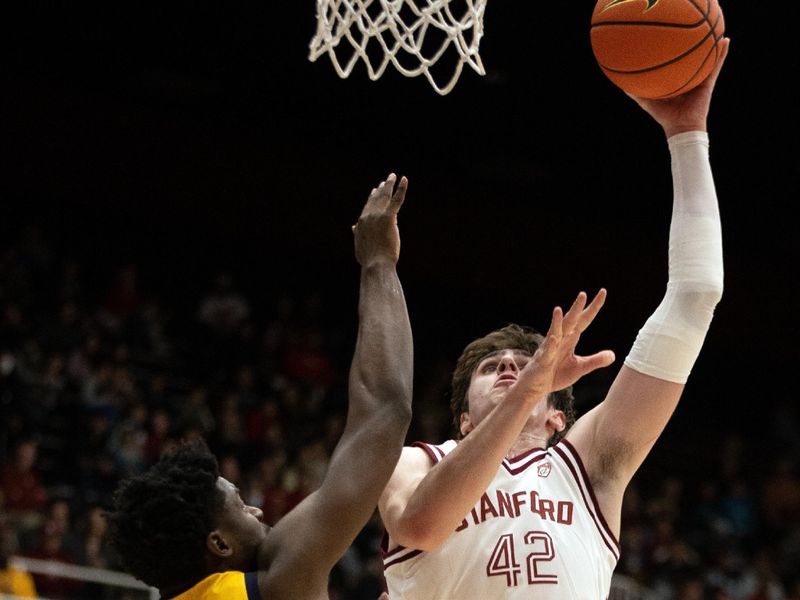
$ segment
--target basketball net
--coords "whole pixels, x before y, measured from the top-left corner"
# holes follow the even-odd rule
[[[459,4],[465,5],[463,15],[454,15],[452,9],[456,0],[317,0],[317,31],[310,44],[309,60],[313,62],[324,54],[328,54],[338,75],[343,78],[348,77],[359,59],[365,63],[370,80],[381,78],[389,62],[404,76],[413,77],[424,74],[434,89],[441,95],[447,95],[456,84],[465,63],[480,75],[484,75],[485,71],[479,55],[479,45],[483,32],[483,16],[487,0],[459,0]],[[434,78],[431,69],[448,50],[458,53],[456,65],[448,82],[441,86]],[[423,43],[429,33],[429,43],[423,54]],[[430,39],[436,39],[431,49]],[[368,56],[368,47],[373,57]]]

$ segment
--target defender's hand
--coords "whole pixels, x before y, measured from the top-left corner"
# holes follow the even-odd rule
[[[385,261],[395,265],[399,259],[400,247],[400,238],[397,223],[397,215],[404,201],[408,183],[406,176],[401,178],[396,190],[394,190],[396,175],[392,173],[372,191],[364,207],[357,223],[352,228],[355,240],[355,253],[359,264],[363,267]]]

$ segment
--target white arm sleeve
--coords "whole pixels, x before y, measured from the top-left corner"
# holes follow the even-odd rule
[[[669,238],[669,277],[666,293],[661,303],[639,332],[632,348],[625,360],[625,365],[639,372],[661,379],[677,383],[685,383],[699,354],[712,318],[715,307],[721,298],[723,287],[723,265],[720,215],[709,161],[708,136],[706,132],[688,132],[669,137],[674,194],[673,210]]]

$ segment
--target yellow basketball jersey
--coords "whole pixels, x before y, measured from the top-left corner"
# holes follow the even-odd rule
[[[172,600],[261,600],[258,588],[256,571],[245,573],[237,571],[229,571],[231,572],[215,573],[207,577],[185,592],[177,596]]]

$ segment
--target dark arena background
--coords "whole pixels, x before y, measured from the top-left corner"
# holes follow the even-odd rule
[[[438,441],[448,434],[448,382],[455,360],[466,342],[510,321],[546,329],[553,305],[568,305],[579,290],[609,289],[606,307],[578,346],[585,354],[609,347],[617,353],[616,365],[586,378],[575,389],[581,414],[600,401],[639,329],[663,296],[667,273],[667,238],[672,196],[668,150],[659,127],[599,71],[589,44],[590,3],[488,1],[481,48],[485,77],[466,68],[451,94],[438,96],[424,78],[405,78],[391,68],[373,83],[360,64],[348,79],[339,79],[326,56],[310,63],[307,48],[316,26],[314,1],[195,3],[18,4],[24,15],[3,18],[0,82],[0,432],[2,560],[48,560],[85,568],[86,579],[33,573],[39,596],[54,599],[147,598],[148,591],[109,584],[119,565],[107,547],[102,511],[119,478],[146,469],[162,449],[184,436],[204,435],[245,498],[274,522],[319,483],[343,423],[347,370],[355,342],[358,277],[350,230],[371,188],[393,171],[411,181],[400,219],[402,250],[399,265],[415,336],[415,414],[408,440]],[[724,235],[725,293],[676,414],[627,491],[614,593],[619,598],[800,599],[800,407],[797,394],[798,278],[797,200],[798,196],[798,50],[790,19],[774,4],[722,1],[732,48],[714,95],[708,129]],[[376,600],[381,590],[380,523],[374,519],[331,575],[331,599]]]

